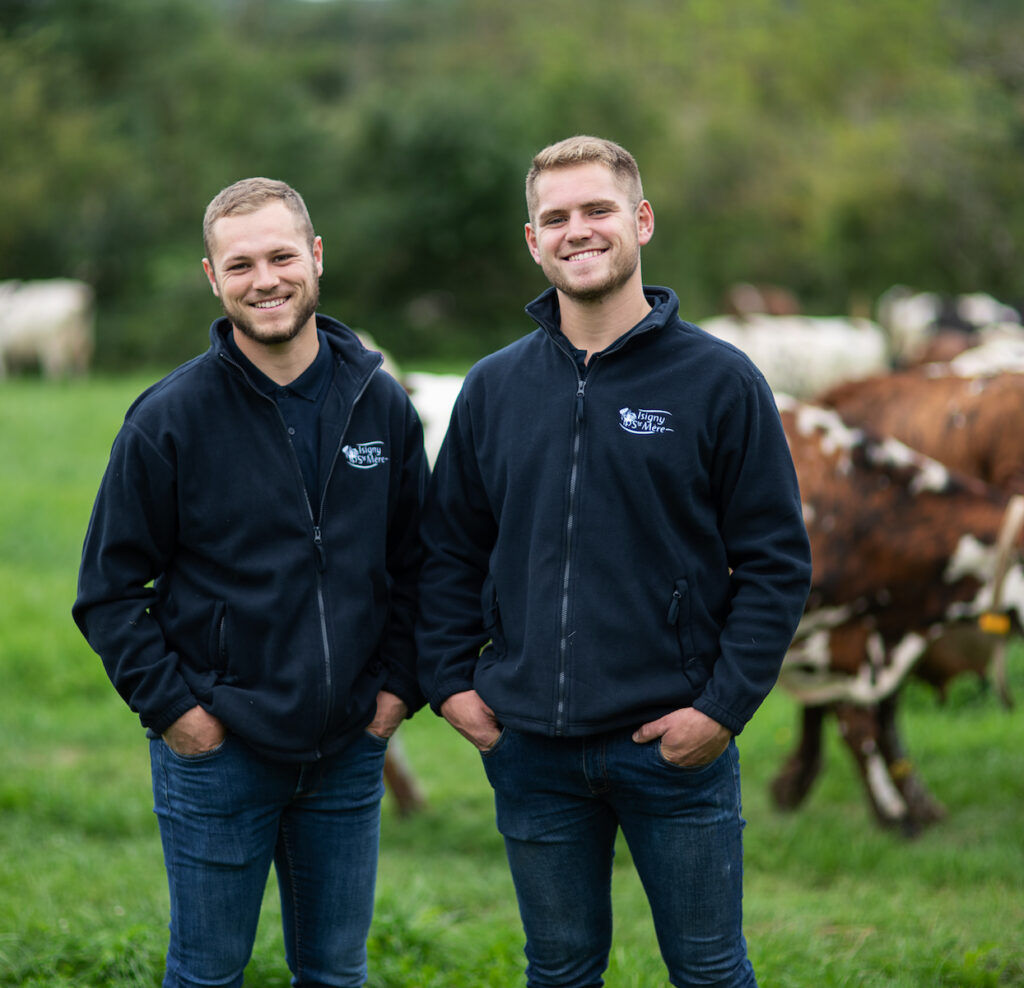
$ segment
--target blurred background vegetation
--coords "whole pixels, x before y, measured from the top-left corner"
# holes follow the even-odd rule
[[[219,188],[256,173],[286,180],[302,192],[326,247],[322,309],[372,334],[401,360],[475,358],[529,329],[521,307],[546,285],[523,246],[523,176],[536,149],[572,133],[592,132],[618,140],[636,154],[659,224],[644,261],[645,280],[676,287],[686,316],[697,319],[718,310],[724,289],[735,281],[777,282],[794,290],[810,313],[864,311],[892,283],[949,293],[982,290],[1019,305],[1024,295],[1024,5],[1017,0],[586,0],[582,2],[441,0],[2,0],[0,18],[0,278],[78,277],[94,285],[98,301],[98,364],[107,370],[178,362],[206,347],[208,322],[220,312],[200,269],[202,210]]]

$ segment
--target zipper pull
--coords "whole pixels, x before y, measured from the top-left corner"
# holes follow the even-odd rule
[[[578,378],[578,386],[576,394],[576,417],[578,422],[583,421],[583,404],[586,381],[582,378]]]
[[[319,526],[314,526],[314,543],[316,547],[318,560],[318,568],[322,573],[326,567],[326,554]]]
[[[681,598],[682,596],[679,590],[677,589],[673,591],[672,600],[669,607],[668,616],[668,622],[671,626],[677,623]]]

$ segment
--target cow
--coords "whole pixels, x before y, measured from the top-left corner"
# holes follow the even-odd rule
[[[885,332],[879,325],[865,318],[829,317],[803,315],[775,316],[754,313],[744,318],[727,315],[712,316],[700,322],[701,328],[741,349],[755,362],[773,391],[806,399],[842,381],[876,375],[891,370],[889,342]]]
[[[957,373],[957,362],[946,364],[931,364],[900,372],[840,384],[819,394],[815,403],[834,409],[847,423],[868,428],[875,433],[894,436],[917,451],[936,458],[954,470],[971,475],[1014,493],[1024,493],[1024,435],[1008,424],[1024,422],[1024,373],[1006,372],[975,374]],[[957,360],[970,356],[968,350]]]
[[[781,808],[794,809],[807,795],[821,767],[821,723],[834,710],[844,740],[854,756],[877,821],[914,835],[945,812],[927,789],[906,754],[895,722],[899,688],[932,643],[953,627],[977,641],[1004,633],[1011,618],[1019,628],[1024,608],[1024,570],[1019,553],[1024,516],[1024,499],[970,476],[958,474],[891,437],[880,437],[846,423],[835,411],[778,394],[777,402],[797,470],[813,559],[812,587],[803,619],[784,662],[780,682],[802,703],[802,734],[798,744],[771,785],[774,800]]]
[[[386,753],[383,772],[385,784],[393,799],[399,816],[406,817],[424,808],[427,803],[425,795],[409,762],[400,736],[397,732],[390,739]]]
[[[94,347],[94,295],[91,287],[82,281],[58,278],[34,281],[0,281],[0,379],[15,370],[38,367],[45,378],[59,378],[75,374],[83,374],[89,369]]]
[[[1024,494],[1024,437],[1007,423],[1024,422],[1024,364],[1017,363],[1018,370],[1001,370],[1024,356],[1016,346],[993,344],[964,352],[947,364],[930,364],[907,371],[841,384],[819,396],[818,403],[836,410],[850,425],[866,427],[877,433],[894,436],[916,450],[937,459],[951,469],[974,476],[1011,493]],[[1005,666],[1005,648],[995,653],[994,676],[1004,706],[1012,706]],[[984,652],[966,642],[963,657],[965,668],[977,671]],[[955,656],[955,641],[936,646],[935,662],[948,664]]]
[[[881,295],[876,304],[876,319],[889,335],[895,364],[902,367],[940,360],[949,360],[958,353],[976,344],[984,333],[1000,328],[1020,335],[1022,319],[1019,311],[986,293],[977,292],[952,296],[935,292],[916,292],[904,285],[894,285]]]
[[[433,466],[446,434],[453,406],[462,386],[463,376],[458,374],[436,374],[424,372],[408,372],[402,380],[423,423],[425,446],[429,462]]]
[[[771,284],[755,284],[747,282],[739,282],[731,285],[726,291],[722,300],[722,313],[745,318],[755,314],[761,314],[775,316],[785,316],[798,315],[802,310],[796,294],[783,286]]]

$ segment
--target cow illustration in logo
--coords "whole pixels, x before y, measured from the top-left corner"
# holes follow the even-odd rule
[[[624,431],[636,435],[652,435],[662,433],[669,433],[675,431],[667,424],[673,413],[663,410],[641,409],[635,410],[625,407],[619,410],[620,426]]]
[[[388,462],[388,457],[384,455],[383,444],[382,440],[352,445],[346,445],[341,448],[349,465],[359,469],[370,469]]]
[[[619,410],[620,418],[620,423],[625,431],[633,431],[638,423],[637,413],[627,407],[625,407]]]

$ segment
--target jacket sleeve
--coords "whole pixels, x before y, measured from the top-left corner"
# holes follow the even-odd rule
[[[403,395],[404,408],[403,431],[403,453],[400,473],[388,518],[387,568],[390,584],[391,606],[389,622],[381,642],[380,653],[387,674],[382,688],[395,694],[406,703],[409,717],[425,703],[417,678],[414,630],[418,595],[418,585],[423,553],[420,532],[422,508],[429,473],[424,448],[422,425],[409,400]]]
[[[177,523],[175,471],[169,463],[130,422],[126,422],[114,443],[111,456],[96,499],[84,543],[73,618],[92,648],[98,653],[115,688],[148,729],[159,735],[197,702],[178,671],[178,656],[168,649],[163,633],[148,610],[157,597],[151,583],[161,577],[173,553]]]
[[[748,391],[724,419],[720,429],[712,477],[713,491],[719,503],[719,524],[731,571],[731,605],[720,639],[720,654],[708,683],[694,706],[738,735],[772,688],[803,612],[810,586],[811,562],[809,541],[803,519],[796,474],[774,398],[760,374]]]
[[[481,597],[488,570],[489,559],[497,536],[497,522],[485,491],[476,460],[470,414],[465,384],[453,410],[452,418],[429,485],[424,515],[424,539],[426,554],[421,580],[420,607],[417,629],[420,684],[432,708],[437,714],[447,697],[473,688],[474,672],[481,649],[487,641],[482,612]]]

